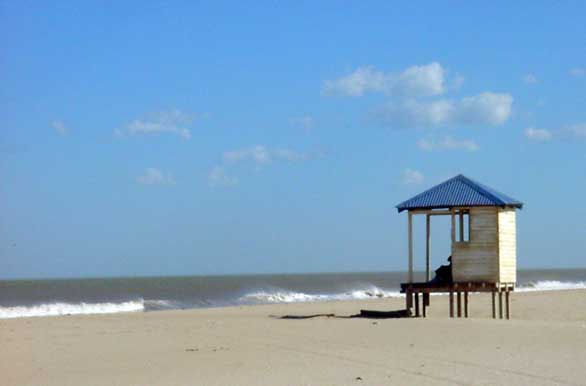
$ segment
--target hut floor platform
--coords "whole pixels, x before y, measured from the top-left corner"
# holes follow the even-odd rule
[[[453,318],[455,314],[454,300],[456,300],[456,316],[468,318],[469,293],[490,292],[492,295],[492,314],[493,318],[497,319],[497,312],[496,299],[498,296],[498,315],[501,320],[503,317],[510,318],[510,292],[514,292],[514,284],[508,283],[468,282],[457,282],[445,283],[429,281],[431,282],[424,282],[401,283],[401,293],[406,293],[406,309],[409,313],[414,307],[414,316],[418,317],[421,316],[426,317],[426,307],[430,306],[430,293],[444,293],[449,294],[449,316]],[[421,305],[422,315],[420,313],[420,293],[422,298]],[[503,314],[503,293],[505,298],[504,303],[505,312]]]

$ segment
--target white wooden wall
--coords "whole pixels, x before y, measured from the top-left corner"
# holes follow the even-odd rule
[[[457,282],[476,281],[499,282],[499,260],[498,255],[499,251],[498,224],[498,208],[492,207],[485,208],[470,208],[470,242],[452,242],[452,266],[453,280]]]
[[[453,279],[457,282],[478,281],[484,281],[498,283],[516,283],[516,214],[515,209],[489,207],[491,208],[470,208],[470,242],[452,242]]]
[[[510,209],[499,209],[498,216],[499,244],[499,272],[500,282],[505,283],[516,283],[516,213],[514,209]]]

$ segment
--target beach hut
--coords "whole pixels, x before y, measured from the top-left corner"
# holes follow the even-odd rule
[[[496,317],[495,298],[498,294],[499,306],[499,317],[503,318],[503,292],[505,296],[506,318],[510,316],[509,292],[513,291],[516,283],[516,209],[522,209],[523,203],[462,175],[458,175],[403,202],[396,207],[399,212],[408,211],[408,278],[406,283],[402,283],[401,289],[406,295],[406,305],[409,312],[415,304],[415,314],[419,317],[419,295],[422,295],[423,317],[429,304],[429,293],[449,293],[450,317],[454,317],[454,293],[457,298],[457,316],[462,317],[462,295],[464,299],[464,316],[468,317],[468,297],[470,292],[492,292],[492,315]],[[451,264],[441,268],[450,272],[442,277],[431,277],[430,257],[431,243],[430,227],[432,216],[451,216]],[[423,215],[426,219],[426,263],[425,282],[413,282],[413,215]]]

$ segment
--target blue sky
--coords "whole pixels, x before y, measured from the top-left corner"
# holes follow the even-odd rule
[[[520,267],[584,267],[586,244],[586,34],[584,2],[496,2],[490,3],[298,2],[65,2],[46,4],[20,1],[0,3],[0,278],[42,277],[402,270],[406,268],[406,216],[397,214],[394,205],[459,172],[525,202],[526,206],[518,215],[518,262]],[[440,219],[433,227],[434,265],[447,257],[448,223]],[[416,223],[417,253],[422,257],[422,223]]]

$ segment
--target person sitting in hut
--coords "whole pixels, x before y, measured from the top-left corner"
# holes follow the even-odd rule
[[[447,284],[452,283],[452,256],[449,256],[447,260],[448,260],[449,264],[445,265],[441,265],[438,269],[435,270],[435,277],[431,281],[432,283],[443,284]]]

